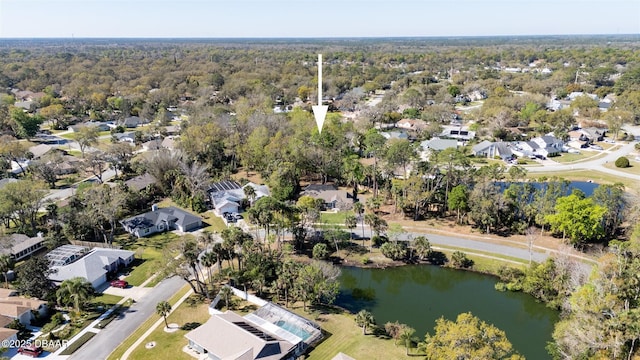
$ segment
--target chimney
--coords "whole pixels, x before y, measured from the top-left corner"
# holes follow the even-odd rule
[[[152,204],[152,207],[151,208],[153,212],[157,211],[158,209],[158,205],[156,204]]]

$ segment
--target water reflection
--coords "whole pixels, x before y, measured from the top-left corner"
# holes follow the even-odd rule
[[[373,312],[378,324],[382,325],[389,321],[398,321],[409,325],[416,329],[416,336],[421,338],[428,332],[433,332],[436,319],[443,317],[454,320],[459,313],[471,311],[475,316],[504,330],[516,349],[529,359],[549,359],[545,349],[547,341],[551,340],[553,325],[557,319],[557,314],[526,294],[496,291],[494,287],[497,279],[491,276],[426,265],[413,265],[395,268],[375,269],[343,268],[341,281],[342,289],[337,299],[337,304],[355,313],[363,308]]]

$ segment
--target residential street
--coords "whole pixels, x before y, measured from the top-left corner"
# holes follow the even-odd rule
[[[72,355],[68,358],[75,360],[100,360],[104,359],[126,339],[144,322],[155,312],[156,304],[161,301],[167,300],[187,283],[179,277],[172,277],[162,281],[152,289],[139,301],[133,304],[129,310],[123,317],[115,319],[104,329]]]

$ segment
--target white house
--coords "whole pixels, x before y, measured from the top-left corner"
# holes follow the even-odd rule
[[[226,212],[231,213],[235,213],[239,212],[242,203],[246,198],[249,202],[253,202],[265,196],[270,196],[269,188],[265,185],[260,185],[250,182],[242,186],[238,183],[234,181],[224,181],[212,184],[208,190],[208,194],[216,214],[221,215]],[[253,187],[255,195],[253,199],[247,199],[245,189],[248,187]]]
[[[87,248],[74,246],[64,245],[47,254],[47,258],[50,259],[50,268],[54,271],[49,275],[49,279],[55,283],[59,284],[66,280],[77,277],[81,277],[87,280],[94,288],[98,288],[106,282],[109,274],[115,274],[120,268],[128,266],[133,262],[135,252],[126,250],[103,248],[95,248],[91,250]]]
[[[175,207],[159,208],[153,204],[152,211],[129,218],[120,221],[126,231],[138,237],[145,237],[155,233],[173,230],[178,230],[182,232],[186,232],[196,230],[202,226],[202,218],[201,218],[186,211]]]

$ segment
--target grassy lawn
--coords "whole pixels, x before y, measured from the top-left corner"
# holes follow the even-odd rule
[[[155,313],[151,316],[122,343],[111,353],[107,359],[114,360],[119,360],[127,349],[132,346],[135,342],[137,340],[161,317]],[[185,286],[174,295],[168,302],[173,305],[183,296],[187,293],[190,289],[189,285],[185,284]],[[184,359],[193,359],[187,356],[188,357]]]
[[[160,249],[156,249],[152,247],[147,247],[142,250],[142,254],[134,260],[134,264],[129,274],[125,279],[133,286],[138,286],[155,274],[162,265],[163,261],[163,255]]]
[[[320,315],[315,319],[322,327],[325,340],[314,348],[306,359],[309,360],[323,360],[330,359],[340,352],[359,359],[399,359],[408,358],[405,354],[405,349],[402,345],[395,346],[393,340],[388,339],[371,334],[363,335],[361,328],[357,326],[354,320],[354,315],[340,309],[334,308],[320,310]],[[302,307],[293,310],[301,315],[310,319],[314,319],[314,316],[302,311]]]
[[[353,212],[349,211],[341,211],[336,213],[332,212],[322,212],[321,215],[320,222],[322,223],[329,224],[344,225],[346,216],[348,214],[353,214]]]
[[[616,167],[614,162],[612,162],[604,164],[604,167],[615,170],[627,173],[636,175],[640,175],[640,162],[635,160],[635,157],[628,157],[630,164],[630,166],[626,168],[620,168]]]
[[[559,156],[550,158],[550,160],[560,163],[569,163],[595,159],[605,156],[607,154],[598,154],[594,152],[581,150],[580,154],[572,153],[563,153]]]
[[[212,233],[215,232],[220,232],[228,227],[220,217],[215,215],[212,211],[207,211],[207,212],[199,214],[203,219],[203,231],[207,231]]]
[[[183,336],[189,331],[180,329],[172,333],[168,333],[164,331],[164,323],[161,326],[155,329],[147,339],[131,353],[130,359],[164,359],[168,360],[179,359],[192,359],[191,356],[183,352],[182,349],[189,341]],[[202,324],[208,320],[210,316],[208,312],[208,305],[204,303],[193,307],[183,302],[167,319],[168,324],[175,323],[181,326],[187,323],[198,323]],[[145,344],[152,341],[156,341],[156,346],[150,349],[145,348]]]
[[[91,303],[97,305],[101,305],[105,307],[105,310],[116,304],[121,300],[123,299],[123,297],[109,294],[100,294],[102,295],[96,297],[91,300]]]

